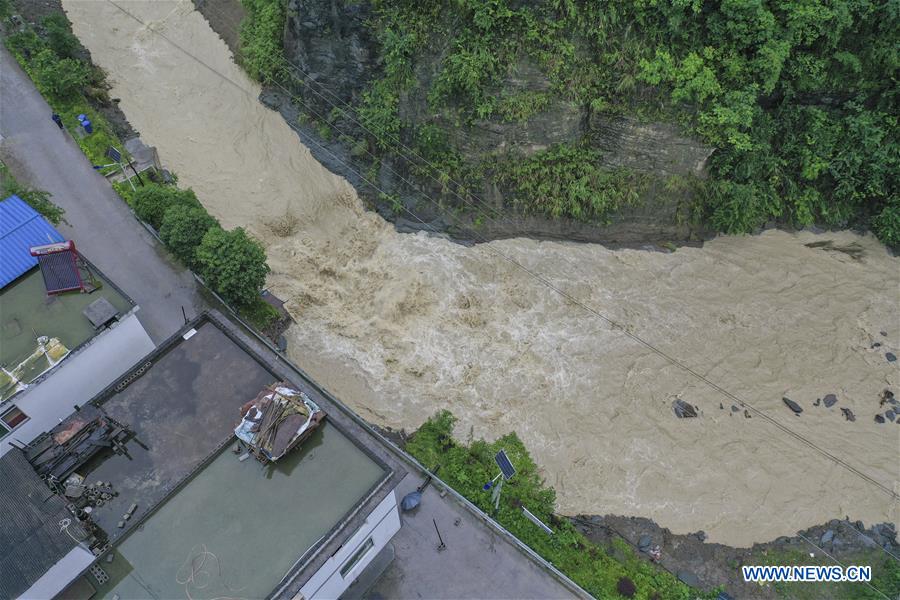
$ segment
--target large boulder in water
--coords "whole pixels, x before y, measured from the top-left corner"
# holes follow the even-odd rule
[[[797,416],[804,411],[801,406],[792,400],[786,397],[783,397],[783,401]]]
[[[680,399],[676,399],[672,405],[674,411],[677,417],[682,418],[690,418],[697,417],[698,415],[696,407]]]

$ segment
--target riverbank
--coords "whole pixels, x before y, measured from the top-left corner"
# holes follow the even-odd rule
[[[872,566],[875,588],[891,598],[900,593],[900,546],[895,525],[891,523],[866,524],[848,519],[832,519],[826,523],[748,547],[736,547],[709,541],[704,531],[682,534],[677,534],[647,518],[607,514],[563,516],[587,539],[615,558],[632,560],[635,554],[642,560],[654,564],[694,588],[706,592],[721,589],[736,598],[772,599],[783,598],[807,598],[819,600],[846,600],[850,598],[867,598],[871,589],[859,584],[759,584],[744,581],[741,566],[765,565],[820,564],[865,565]],[[408,432],[376,427],[379,432],[401,448],[407,449],[407,444],[420,431]],[[622,541],[636,553],[623,557]],[[651,557],[651,550],[659,550],[658,558]],[[873,598],[882,597],[876,592]]]
[[[564,302],[503,257],[510,257],[578,299],[653,340],[665,352],[681,356],[776,420],[783,421],[830,452],[845,456],[878,481],[892,481],[896,474],[889,425],[874,423],[878,393],[897,384],[897,372],[885,360],[885,350],[896,350],[895,263],[874,239],[843,232],[820,236],[769,231],[756,238],[717,238],[702,248],[683,248],[672,254],[609,250],[596,246],[514,239],[467,248],[434,236],[400,234],[363,206],[348,185],[321,168],[279,116],[259,106],[256,87],[233,63],[225,45],[198,14],[173,4],[128,3],[154,26],[148,30],[123,14],[84,12],[105,7],[104,3],[64,3],[82,40],[109,72],[126,113],[212,213],[228,226],[244,226],[264,241],[273,271],[268,282],[300,324],[288,332],[289,354],[372,423],[413,430],[439,407],[448,406],[460,417],[460,433],[493,438],[509,430],[519,431],[559,494],[559,511],[571,514],[605,511],[646,516],[681,533],[705,529],[714,540],[746,546],[833,518],[835,505],[867,523],[896,519],[896,504],[760,418],[733,417],[717,394],[589,315],[576,303]],[[860,418],[851,426],[834,410],[809,409],[798,421],[780,400],[786,394],[808,406],[832,391]],[[675,396],[701,406],[698,420],[678,420],[670,409]],[[158,33],[197,52],[209,67],[192,63]],[[859,247],[856,257],[815,246],[824,240],[839,248]],[[812,488],[818,491],[816,503],[800,503]],[[160,110],[175,97],[179,112]],[[760,504],[765,506],[765,519],[753,518]]]
[[[795,536],[783,536],[769,542],[755,544],[749,548],[740,548],[709,542],[702,531],[684,535],[675,534],[647,519],[614,515],[580,515],[569,518],[577,529],[593,542],[607,548],[612,548],[615,540],[624,539],[646,560],[650,560],[648,552],[658,545],[660,553],[659,565],[696,588],[708,591],[721,586],[735,598],[752,598],[758,600],[782,598],[807,598],[819,600],[845,600],[849,598],[881,598],[879,594],[859,583],[847,584],[763,584],[744,582],[741,566],[768,565],[864,565],[873,567],[874,588],[893,598],[900,592],[900,551],[894,526],[889,523],[866,526],[860,522],[834,519],[826,523],[797,532]]]
[[[334,174],[350,182],[366,206],[394,225],[398,233],[437,232],[465,245],[519,237],[546,240],[598,243],[610,248],[636,248],[654,251],[667,251],[680,246],[699,246],[714,235],[701,226],[684,221],[676,223],[668,218],[656,218],[659,211],[667,212],[672,208],[661,199],[644,207],[641,215],[623,214],[606,227],[566,218],[550,218],[507,208],[494,197],[465,202],[458,198],[440,199],[442,206],[422,201],[423,194],[438,197],[438,189],[416,183],[405,161],[390,157],[385,158],[382,168],[372,173],[368,154],[360,156],[351,139],[336,129],[323,128],[320,113],[312,114],[310,106],[304,106],[280,84],[262,86],[260,101],[269,108],[276,111],[295,129],[316,160]],[[241,50],[237,33],[246,14],[238,0],[191,0],[236,57],[240,57]],[[453,205],[452,216],[446,209]]]

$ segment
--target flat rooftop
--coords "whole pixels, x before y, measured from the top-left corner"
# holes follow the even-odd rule
[[[121,315],[131,310],[133,303],[93,268],[92,271],[102,285],[92,293],[70,292],[51,296],[47,295],[40,270],[35,268],[0,290],[0,365],[10,372],[23,361],[28,361],[15,377],[28,384],[52,366],[45,352],[34,355],[38,349],[36,338],[42,336],[58,339],[66,350],[72,351],[99,333],[82,311],[89,305],[102,298],[109,302]],[[16,391],[9,376],[0,371],[0,400],[4,400]]]
[[[327,544],[340,545],[356,528],[353,520],[381,501],[404,471],[382,450],[373,451],[372,442],[361,438],[311,382],[297,381],[265,361],[231,326],[205,315],[149,355],[148,359],[92,401],[135,432],[135,439],[127,443],[128,456],[104,453],[78,471],[90,482],[110,482],[118,495],[92,512],[92,520],[106,532],[115,550],[114,562],[99,565],[112,576],[109,582],[98,590],[100,596],[190,598],[223,596],[266,597],[286,578],[302,585],[303,575],[298,570],[321,553],[331,556]],[[233,434],[243,404],[279,380],[307,393],[328,415],[324,424],[299,448],[274,465],[263,465],[252,458],[241,462],[231,450],[237,442]],[[123,529],[117,525],[133,503],[138,507]]]
[[[143,598],[191,598],[226,597],[263,598],[270,594],[304,552],[310,548],[349,512],[385,474],[382,468],[327,422],[296,452],[268,468],[251,459],[242,462],[227,448],[118,546],[113,563],[100,563],[111,576],[110,582],[98,590],[98,597]]]

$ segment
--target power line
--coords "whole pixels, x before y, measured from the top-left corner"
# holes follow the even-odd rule
[[[689,366],[630,331],[624,326],[597,310],[583,303],[568,293],[556,286],[545,277],[500,251],[476,234],[474,236],[485,248],[521,270],[560,296],[607,323],[673,365],[688,373],[714,390],[753,412],[776,427],[870,484],[875,486],[896,500],[900,495],[883,484],[774,418],[710,380]],[[310,136],[303,133],[299,128],[285,120],[288,126],[296,131],[304,139],[312,143],[380,193],[387,194],[384,190],[370,180],[329,149]],[[179,50],[240,90],[256,99],[256,94],[246,89],[156,29],[151,30]],[[403,210],[424,227],[439,235],[442,233],[403,205]],[[146,28],[146,23],[138,17],[112,0],[106,1]],[[328,121],[300,98],[292,94],[281,86],[290,96],[327,123]],[[422,196],[442,211],[440,204],[423,191]],[[405,183],[412,185],[406,179],[398,175]]]

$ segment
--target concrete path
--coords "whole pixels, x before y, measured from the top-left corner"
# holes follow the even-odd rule
[[[443,498],[433,485],[425,489],[421,506],[410,512],[401,513],[402,527],[392,540],[396,558],[383,576],[363,596],[369,600],[427,598],[434,599],[551,599],[574,598],[575,594],[505,539],[501,537],[448,495]],[[417,488],[423,480],[411,472],[400,483],[396,491],[398,499]],[[438,551],[439,542],[433,522],[436,522],[446,547]]]
[[[190,318],[196,316],[206,305],[190,272],[174,262],[156,240],[140,224],[104,178],[95,172],[75,141],[50,120],[52,111],[26,75],[5,48],[0,48],[0,156],[20,182],[51,193],[53,202],[65,209],[65,218],[70,225],[61,224],[58,230],[75,241],[81,252],[140,306],[139,319],[155,343],[166,339],[183,325],[181,306]]]

